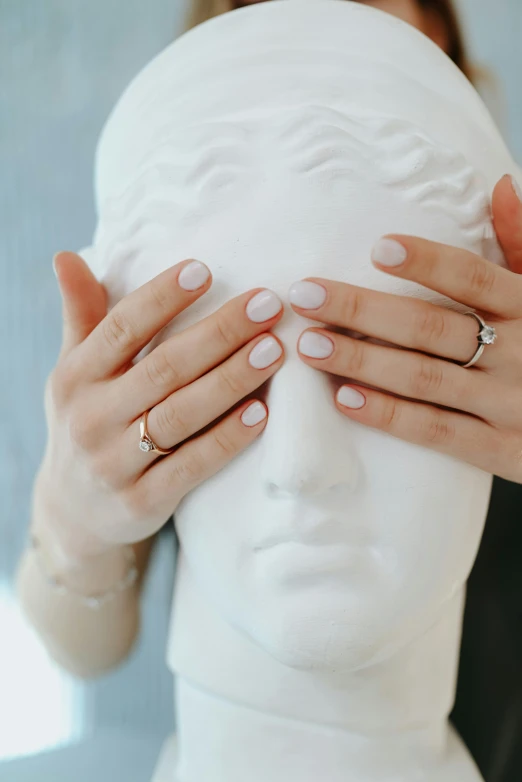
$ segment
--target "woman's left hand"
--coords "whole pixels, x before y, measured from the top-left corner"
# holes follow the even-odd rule
[[[497,184],[493,196],[493,215],[496,232],[510,268],[505,269],[469,252],[417,238],[394,235],[378,242],[372,260],[381,271],[414,281],[477,311],[498,332],[495,345],[487,345],[479,361],[471,368],[463,368],[476,352],[479,327],[475,318],[418,299],[387,294],[319,278],[311,278],[292,285],[290,299],[295,312],[324,322],[395,346],[384,346],[319,328],[306,329],[300,337],[298,348],[301,359],[311,366],[350,380],[349,384],[341,385],[336,395],[336,407],[345,416],[408,441],[448,454],[508,480],[522,484],[522,203],[508,175]]]

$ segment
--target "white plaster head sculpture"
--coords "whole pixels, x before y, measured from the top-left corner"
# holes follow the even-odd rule
[[[123,95],[105,126],[97,154],[96,191],[99,220],[90,261],[115,301],[177,261],[193,256],[206,262],[214,274],[213,288],[161,335],[163,339],[215,310],[226,300],[254,286],[268,286],[285,300],[290,283],[308,276],[320,276],[458,306],[421,287],[377,272],[369,263],[371,245],[386,232],[408,233],[466,248],[503,263],[490,219],[489,194],[498,177],[516,169],[486,109],[470,84],[442,52],[419,32],[382,12],[340,0],[281,0],[227,14],[199,27],[171,45],[140,73]],[[346,676],[384,664],[425,634],[451,607],[452,621],[442,634],[450,689],[437,692],[435,669],[428,675],[438,717],[450,710],[457,651],[462,591],[477,552],[489,499],[492,477],[469,465],[373,431],[340,416],[333,403],[335,380],[302,364],[295,351],[296,339],[309,322],[289,310],[275,331],[286,346],[287,360],[265,390],[270,416],[264,435],[221,472],[188,495],[177,510],[176,523],[182,550],[169,660],[179,674],[222,696],[288,716],[301,716],[313,702],[313,719],[345,725],[338,708],[333,717],[317,684],[330,674]],[[358,701],[361,722],[373,725],[381,720]],[[417,687],[413,671],[401,683]],[[381,779],[363,771],[357,779]]]

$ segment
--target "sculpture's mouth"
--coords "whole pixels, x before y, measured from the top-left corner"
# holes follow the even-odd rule
[[[364,561],[368,565],[370,550],[366,545],[352,546],[341,543],[334,545],[308,545],[301,542],[291,541],[280,542],[271,546],[256,549],[256,555],[260,557],[263,569],[267,569],[272,580],[295,584],[317,578],[347,576],[362,570]]]
[[[299,504],[291,508],[276,508],[271,516],[270,525],[265,534],[257,539],[252,547],[255,554],[286,545],[300,546],[304,549],[317,550],[347,548],[367,548],[375,544],[375,538],[372,532],[372,525],[366,520],[356,518],[357,514],[352,514],[348,521],[346,509],[311,509]]]
[[[295,544],[293,545],[309,548],[323,548],[327,546],[344,545],[341,541],[332,540],[332,535],[321,534],[322,530],[328,529],[330,525],[326,524],[312,527],[305,530],[299,530],[294,529],[286,531],[280,531],[268,536],[257,544],[254,548],[255,553],[269,550],[281,546]]]

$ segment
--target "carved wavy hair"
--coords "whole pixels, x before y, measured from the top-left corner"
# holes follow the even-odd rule
[[[470,64],[468,57],[462,29],[454,3],[450,0],[416,0],[422,9],[428,12],[436,14],[442,21],[446,30],[448,42],[448,55],[471,81],[474,76],[474,71]],[[187,30],[209,19],[247,4],[242,0],[191,0],[186,26]]]
[[[169,232],[178,219],[197,223],[201,216],[226,207],[228,202],[255,188],[260,175],[266,183],[272,168],[298,174],[313,185],[314,180],[328,192],[344,182],[371,183],[394,192],[394,197],[419,204],[424,209],[444,214],[456,221],[463,235],[473,244],[489,239],[493,235],[488,195],[483,179],[461,153],[436,143],[422,130],[407,122],[386,118],[365,118],[349,116],[332,108],[317,106],[304,109],[288,109],[269,122],[219,121],[194,127],[189,134],[168,132],[156,139],[150,152],[142,161],[120,193],[105,201],[101,211],[98,232],[99,249],[113,268],[138,253],[150,236]]]

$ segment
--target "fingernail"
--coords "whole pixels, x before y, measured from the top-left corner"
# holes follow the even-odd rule
[[[334,345],[332,341],[324,335],[311,331],[307,331],[302,334],[299,341],[299,349],[302,354],[308,357],[318,359],[323,359],[328,357],[333,353]]]
[[[384,266],[393,267],[400,265],[407,259],[407,252],[404,246],[394,239],[384,238],[377,242],[372,251],[372,260],[377,263]]]
[[[257,401],[245,409],[241,416],[242,423],[248,427],[254,427],[267,417],[267,412],[265,406]]]
[[[366,399],[364,395],[354,388],[347,386],[342,386],[337,393],[337,401],[342,405],[348,408],[355,409],[360,409],[366,404]]]
[[[257,369],[264,369],[268,367],[278,360],[282,354],[282,348],[278,341],[272,337],[266,337],[253,348],[249,356],[249,362],[251,366]]]
[[[283,306],[281,301],[276,294],[269,290],[263,290],[251,298],[246,307],[247,316],[252,322],[261,323],[266,321],[272,318],[280,312]]]
[[[187,291],[193,291],[198,289],[206,283],[210,275],[210,271],[206,265],[198,261],[192,261],[182,269],[178,277],[178,282],[181,288]]]
[[[291,303],[303,309],[316,309],[322,306],[326,300],[327,292],[323,286],[310,281],[303,280],[294,283],[289,290],[289,299]]]
[[[511,176],[511,180],[514,192],[517,197],[522,204],[522,188],[519,183],[515,178],[514,176]]]

